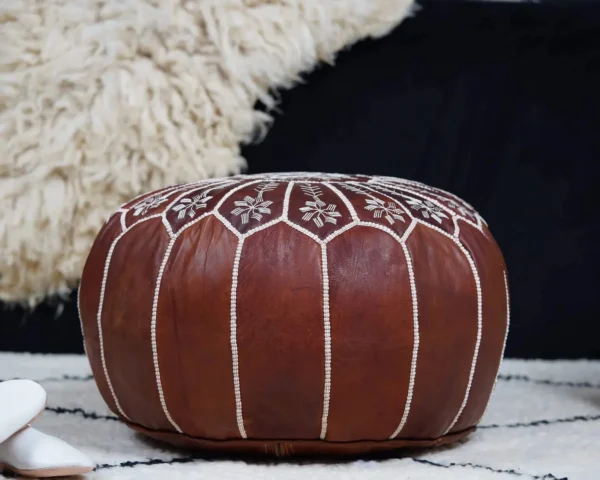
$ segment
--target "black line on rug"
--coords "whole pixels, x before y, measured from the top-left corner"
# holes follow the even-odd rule
[[[118,417],[114,416],[106,415],[101,415],[94,412],[89,412],[79,408],[50,407],[48,405],[45,410],[59,415],[66,414],[77,415],[87,419],[96,420],[120,421]]]
[[[525,375],[511,374],[498,374],[498,380],[507,381],[520,381],[532,383],[542,385],[566,387],[575,388],[587,388],[600,389],[600,384],[595,384],[588,382],[554,381],[556,380],[542,379],[533,379],[530,377]]]
[[[139,466],[165,465],[174,464],[181,464],[190,463],[196,460],[198,458],[191,456],[184,457],[177,457],[169,459],[152,459],[141,461],[127,461],[116,464],[102,464],[97,466],[95,470],[118,468],[122,467],[125,468],[133,468]]]
[[[497,469],[484,465],[469,463],[457,463],[453,462],[449,463],[441,463],[419,458],[411,457],[412,460],[418,463],[424,464],[441,468],[446,468],[448,469],[456,467],[477,469],[489,471],[495,473],[501,473],[521,477],[527,477],[536,480],[568,480],[568,477],[557,477],[552,474],[536,475],[518,472],[513,469]]]
[[[558,424],[568,423],[587,422],[600,420],[600,415],[579,415],[571,417],[554,419],[545,419],[535,420],[527,423],[519,422],[508,424],[497,424],[481,425],[476,428],[480,429],[505,428],[520,428],[544,426]]]

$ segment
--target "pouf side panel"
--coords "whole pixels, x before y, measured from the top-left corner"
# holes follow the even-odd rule
[[[239,375],[243,421],[248,438],[261,439],[318,439],[321,429],[325,382],[325,351],[321,264],[321,248],[316,242],[285,224],[281,223],[251,235],[245,240],[239,264],[239,278],[237,286],[237,341],[239,360]]]
[[[102,319],[105,342],[105,352],[107,368],[117,397],[125,414],[132,421],[152,429],[173,429],[162,408],[157,387],[151,338],[152,303],[156,279],[163,256],[169,242],[169,236],[159,217],[134,226],[122,237],[114,249],[107,278]]]
[[[103,398],[113,413],[120,414],[112,394],[104,371],[97,318],[106,259],[112,244],[121,232],[121,226],[117,217],[113,215],[101,230],[91,248],[86,261],[78,294],[78,301],[81,324],[86,352],[95,381]]]
[[[477,337],[478,324],[476,283],[467,258],[453,240],[426,226],[419,224],[414,229],[406,243],[413,261],[416,291],[418,300],[420,342],[417,362],[412,409],[406,424],[399,437],[410,439],[436,438],[444,434],[456,417],[465,398]]]
[[[230,297],[233,265],[237,243],[237,239],[216,217],[210,216],[183,231],[174,243],[165,267],[158,296],[156,330],[159,365],[166,405],[174,421],[186,434],[198,437],[220,439],[239,438],[236,416],[230,345]]]
[[[460,240],[470,253],[475,262],[480,279],[481,285],[483,305],[482,314],[482,334],[479,354],[468,402],[461,416],[453,428],[452,432],[457,432],[474,425],[481,417],[489,400],[495,381],[501,360],[507,324],[507,312],[506,289],[504,274],[506,267],[501,252],[492,237],[488,238],[469,225],[461,223]]]
[[[413,325],[413,308],[407,263],[401,244],[390,235],[372,227],[355,227],[334,239],[327,245],[327,251],[330,291],[331,325],[331,399],[326,440],[332,441],[388,440],[400,424],[404,414],[409,389],[411,365],[414,344]]]

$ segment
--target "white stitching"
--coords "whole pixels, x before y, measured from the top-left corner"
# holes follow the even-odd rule
[[[77,292],[77,310],[79,318],[82,337],[83,343],[84,353],[88,359],[88,362],[90,357],[87,355],[87,351],[86,347],[84,330],[83,325],[83,321],[81,313],[81,307],[80,303],[81,299],[81,294],[82,280],[81,278],[80,283]]]
[[[401,246],[406,259],[411,293],[413,316],[413,350],[411,358],[411,364],[407,396],[403,413],[398,425],[393,433],[389,438],[392,439],[396,438],[406,424],[412,403],[416,378],[416,373],[420,340],[419,331],[418,300],[413,266],[410,253],[405,243],[416,226],[417,222],[413,219],[407,230],[401,238],[392,230],[385,226],[372,222],[359,222],[359,226],[365,226],[375,228],[385,232],[394,238]]]
[[[444,434],[448,433],[458,420],[464,409],[468,400],[473,380],[481,342],[483,323],[483,311],[482,290],[479,275],[474,261],[460,240],[447,232],[418,218],[414,218],[416,222],[434,230],[452,240],[459,248],[466,258],[472,271],[476,287],[477,297],[477,334],[476,343],[472,360],[469,377],[464,399],[458,412],[452,423]]]
[[[97,320],[98,334],[102,367],[112,396],[116,406],[122,416],[129,420],[129,417],[126,415],[121,407],[111,382],[106,363],[104,350],[104,341],[102,327],[102,313],[108,273],[109,268],[113,253],[117,244],[124,235],[137,225],[143,223],[152,219],[160,217],[160,214],[155,214],[139,220],[123,231],[114,239],[108,251],[103,272],[103,276],[101,284],[100,297],[96,320]]]
[[[327,248],[325,244],[321,244],[321,261],[322,271],[323,293],[323,310],[324,332],[325,373],[325,380],[323,406],[323,411],[320,437],[323,441],[326,437],[331,389],[331,336],[330,315],[329,292],[329,276],[328,271]]]
[[[122,232],[126,230],[127,229],[126,222],[126,216],[127,210],[119,210],[121,211],[120,220],[121,230]]]
[[[412,219],[415,218],[411,211],[396,198],[390,196],[379,190],[381,190],[398,195],[400,194],[381,185],[372,183],[371,186],[365,184],[364,187],[375,193],[391,200],[404,210],[407,215]],[[353,183],[352,181],[348,183]]]
[[[249,182],[241,184],[237,186],[228,191],[219,201],[215,206],[214,209],[215,213],[222,206],[227,199],[231,197],[232,194],[248,186],[253,185],[259,183],[264,180],[258,180]]]
[[[357,221],[353,221],[340,229],[332,233],[321,242],[322,245],[327,244],[332,240],[338,236],[349,230],[359,224],[359,222]]]
[[[119,235],[112,243],[107,255],[103,272],[103,276],[101,286],[99,303],[97,315],[97,322],[99,338],[99,342],[101,357],[101,361],[104,373],[112,396],[117,408],[123,417],[129,420],[129,417],[124,412],[119,403],[114,390],[107,368],[104,351],[104,344],[101,317],[102,319],[102,311],[109,267],[114,249],[117,243],[128,230],[126,230]]]
[[[244,425],[239,372],[239,362],[237,342],[237,289],[239,265],[245,238],[240,238],[236,250],[232,275],[230,323],[230,340],[232,356],[233,379],[236,408],[236,416],[238,428],[241,436],[245,439],[247,437]]]
[[[406,259],[409,275],[413,312],[413,349],[411,361],[411,365],[408,391],[403,415],[400,422],[390,439],[394,439],[403,429],[407,421],[411,406],[414,393],[414,387],[416,380],[417,363],[420,340],[419,329],[418,302],[415,279],[410,253],[405,243],[401,241],[401,245]],[[412,222],[413,227],[417,224]]]
[[[507,272],[505,271],[503,272],[504,278],[505,289],[506,295],[506,305],[507,309],[506,318],[506,327],[505,334],[502,347],[498,369],[492,390],[491,394],[495,391],[497,384],[498,378],[498,374],[504,358],[505,349],[509,332],[510,322],[510,299],[508,283],[507,276]],[[482,419],[489,404],[489,401],[488,404],[475,424],[479,424]]]
[[[353,220],[356,222],[360,220],[358,217],[357,213],[353,206],[347,197],[336,187],[329,183],[325,182],[324,184],[330,189],[338,195],[338,196],[343,202],[349,211]]]
[[[170,241],[164,254],[159,271],[157,276],[153,298],[151,318],[151,344],[153,355],[153,362],[155,373],[155,379],[161,405],[164,413],[169,422],[175,427],[178,432],[183,433],[182,430],[172,418],[167,407],[161,380],[158,354],[156,333],[157,315],[157,310],[162,279],[172,249],[176,241],[185,230],[205,218],[211,215],[211,212],[207,212],[185,225],[175,234],[169,231],[170,237]],[[166,217],[160,213],[163,223]]]
[[[163,275],[171,252],[177,238],[172,236],[164,254],[162,262],[157,276],[153,300],[151,318],[151,343],[153,355],[153,361],[155,373],[155,378],[161,405],[164,413],[166,417],[171,424],[180,434],[184,432],[173,419],[170,414],[167,407],[162,386],[159,364],[156,334],[157,312],[159,296]]]
[[[220,182],[215,182],[209,185],[203,185],[196,188],[192,188],[185,191],[179,195],[167,205],[167,206],[161,213],[162,221],[168,233],[171,238],[175,238],[176,234],[173,232],[172,227],[167,218],[167,213],[171,211],[174,206],[184,197],[189,194],[191,194],[200,190],[205,189],[204,192],[208,192],[231,185],[233,185],[236,183],[229,181],[222,181]],[[186,224],[178,231],[178,235],[182,229],[185,229],[188,224]],[[194,220],[191,224],[196,223]],[[212,188],[205,188],[209,186]],[[205,215],[203,213],[202,219]]]
[[[288,221],[289,205],[291,191],[294,185],[294,181],[288,183],[288,185],[285,192],[283,205],[282,218],[284,221]]]
[[[392,190],[397,190],[407,192],[411,194],[430,201],[435,205],[451,215],[451,217],[456,218],[456,220],[460,220],[470,225],[480,231],[481,231],[481,225],[475,223],[470,220],[459,215],[455,212],[438,201],[414,189],[409,186],[399,186],[389,183],[382,183]],[[455,223],[456,229],[455,236],[458,236],[458,225],[459,224]],[[379,184],[378,182],[374,182],[374,184]]]
[[[457,246],[462,250],[471,268],[475,281],[477,293],[477,338],[471,365],[468,383],[463,401],[460,408],[451,424],[447,429],[444,434],[447,434],[454,426],[463,412],[468,401],[477,363],[482,336],[482,329],[483,325],[482,314],[483,305],[481,284],[478,272],[474,261],[462,243],[454,237],[452,237]]]
[[[507,272],[505,271],[503,272],[505,288],[506,296],[506,306],[507,310],[506,317],[506,328],[500,360],[500,366],[504,357],[505,349],[509,332],[510,324],[510,295],[508,281],[507,276]]]

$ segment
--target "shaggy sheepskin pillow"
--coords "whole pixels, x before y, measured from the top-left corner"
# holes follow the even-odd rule
[[[94,237],[110,213],[122,203],[143,192],[195,178],[215,177],[240,172],[245,161],[240,157],[240,144],[264,133],[271,117],[254,109],[258,99],[269,108],[275,104],[269,90],[291,86],[320,61],[331,62],[338,51],[363,38],[384,35],[410,13],[412,0],[209,0],[183,2],[179,0],[106,0],[99,2],[86,0],[0,1],[0,252],[0,300],[38,302],[45,294],[68,292],[76,283]]]

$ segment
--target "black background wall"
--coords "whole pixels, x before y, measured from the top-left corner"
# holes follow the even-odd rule
[[[335,67],[323,67],[307,77],[305,84],[281,95],[281,112],[264,142],[244,149],[250,173],[301,170],[394,175],[418,180],[458,193],[480,210],[504,252],[509,272],[512,297],[512,321],[507,356],[555,358],[600,357],[600,256],[596,243],[600,233],[599,171],[600,151],[600,60],[600,4],[564,1],[560,2],[514,3],[423,2],[421,11],[385,39],[364,42],[341,54]],[[4,310],[0,321],[0,350],[57,351],[82,351],[74,294],[56,319],[56,299],[27,314],[22,309]]]

